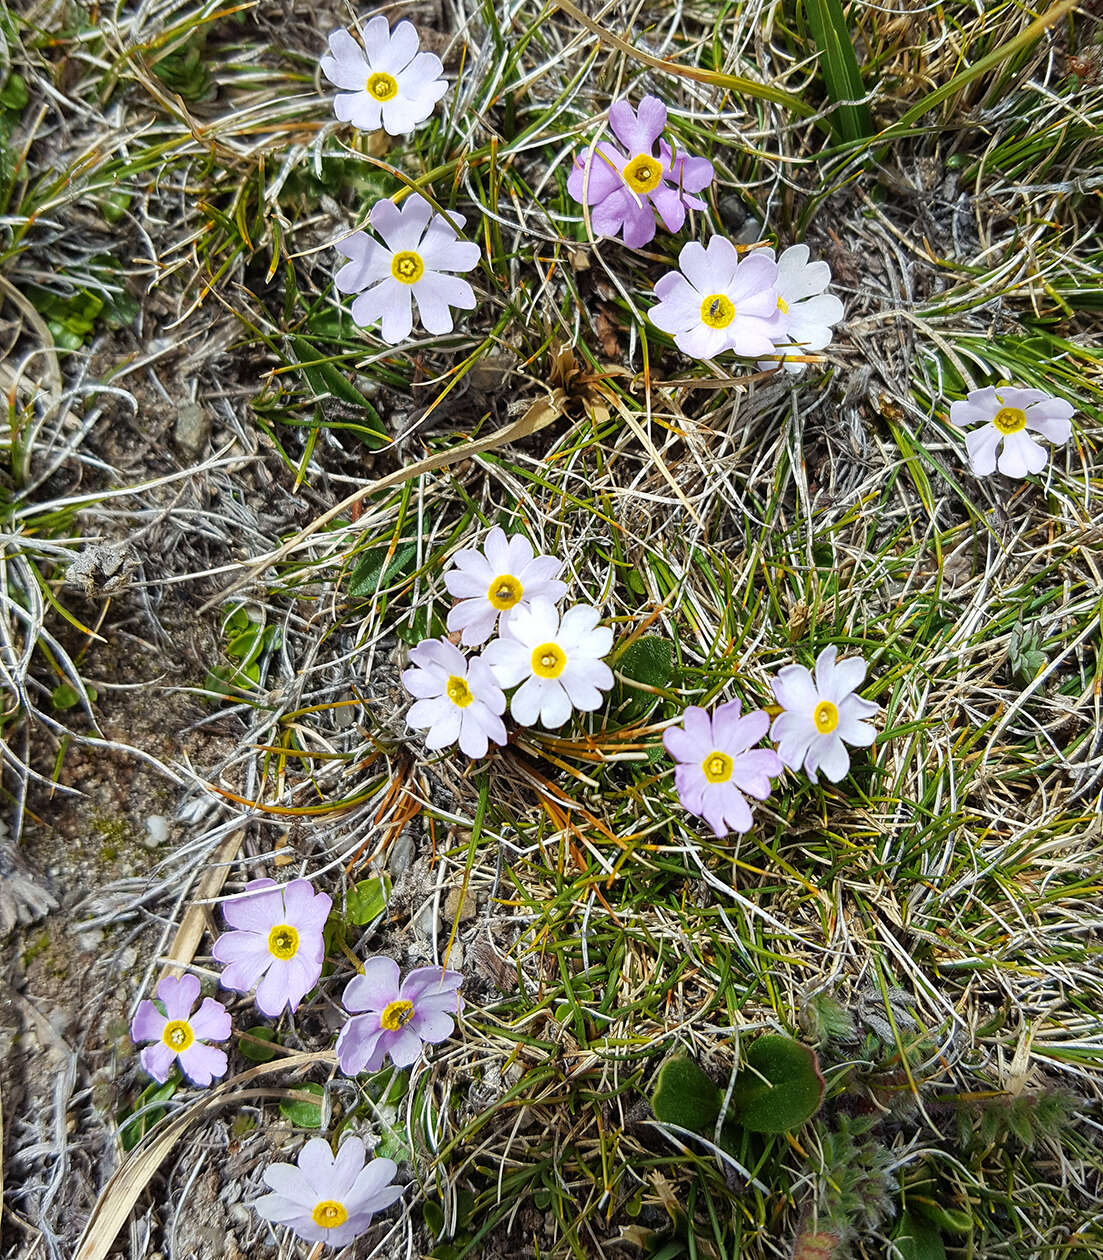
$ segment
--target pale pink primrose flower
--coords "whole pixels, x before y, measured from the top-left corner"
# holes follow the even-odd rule
[[[478,759],[487,753],[490,741],[500,745],[507,742],[507,733],[501,717],[506,707],[505,697],[489,667],[479,655],[467,661],[453,644],[443,639],[422,640],[409,654],[414,667],[401,674],[403,685],[416,698],[407,715],[407,725],[412,729],[427,729],[425,740],[427,750],[436,751],[456,743],[467,756]]]
[[[519,724],[531,727],[538,719],[546,729],[556,729],[566,722],[573,709],[590,712],[601,706],[604,691],[613,686],[613,673],[601,658],[610,650],[613,640],[612,629],[598,625],[599,612],[589,605],[575,605],[560,615],[548,599],[536,598],[529,607],[512,612],[505,634],[490,643],[482,655],[503,688],[520,685],[510,701],[510,713]]]
[[[648,317],[655,326],[672,335],[679,350],[693,358],[713,358],[728,349],[743,357],[755,357],[773,352],[773,337],[780,335],[782,324],[775,286],[778,267],[759,250],[742,259],[729,239],[713,236],[706,247],[694,241],[684,245],[679,254],[679,270],[666,273],[654,286],[660,302],[649,310]]]
[[[382,127],[390,135],[405,135],[427,119],[447,89],[441,61],[434,53],[420,52],[416,30],[409,21],[399,22],[391,32],[386,16],[375,16],[363,28],[363,50],[347,29],[338,29],[329,35],[330,53],[321,58],[321,69],[328,79],[340,89],[334,100],[335,117],[365,131],[374,131]]]
[[[244,896],[225,899],[222,904],[223,917],[233,930],[221,934],[212,946],[212,955],[225,965],[221,978],[222,987],[245,993],[256,987],[256,1004],[265,1016],[276,1017],[286,1008],[293,1012],[320,978],[324,957],[323,930],[332,905],[330,896],[315,892],[309,879],[298,879],[281,886],[271,879],[258,879],[247,883]]]
[[[866,676],[866,662],[860,657],[850,657],[836,662],[837,648],[829,645],[817,657],[814,677],[806,667],[795,663],[784,667],[771,682],[775,697],[784,711],[774,719],[770,732],[783,762],[791,769],[804,768],[813,784],[818,783],[817,772],[822,771],[831,782],[838,782],[849,772],[850,760],[846,745],[865,748],[874,742],[877,730],[865,720],[879,713],[879,706],[854,694]]]
[[[493,634],[496,624],[503,633],[513,610],[530,606],[533,599],[540,597],[556,604],[566,593],[566,584],[557,579],[564,562],[550,555],[536,555],[529,540],[520,534],[507,537],[501,528],[495,527],[489,532],[482,550],[466,549],[457,552],[453,558],[454,568],[444,575],[445,587],[461,601],[448,613],[447,625],[449,631],[462,630],[461,642],[466,645],[481,645]]]
[[[470,284],[452,272],[469,272],[480,261],[479,245],[458,239],[457,234],[466,221],[463,215],[451,210],[448,215],[434,214],[428,200],[414,193],[399,207],[385,198],[374,205],[368,218],[372,227],[383,239],[383,244],[361,230],[338,242],[336,248],[350,260],[336,273],[335,286],[341,293],[358,293],[350,309],[354,321],[363,328],[381,321],[381,337],[390,344],[398,344],[410,335],[413,325],[412,303],[416,300],[421,321],[427,331],[436,336],[452,331],[454,324],[451,308],[473,310],[477,302]]]
[[[280,1162],[269,1166],[262,1176],[272,1191],[250,1204],[263,1219],[286,1226],[305,1241],[342,1247],[366,1232],[374,1215],[399,1200],[404,1188],[392,1183],[398,1169],[394,1161],[380,1156],[365,1163],[365,1147],[360,1137],[346,1137],[335,1157],[326,1141],[318,1136],[304,1143],[295,1165]]]
[[[782,761],[773,750],[752,748],[767,732],[770,717],[763,711],[753,711],[741,717],[741,702],[737,699],[718,706],[711,718],[705,709],[692,705],[685,710],[682,727],[671,727],[663,732],[663,744],[676,761],[675,784],[681,804],[687,811],[704,819],[719,838],[731,830],[741,834],[751,829],[753,818],[746,796],[765,801],[771,793],[770,779],[783,773]]]
[[[675,155],[671,145],[661,136],[667,121],[667,108],[657,97],[644,96],[635,112],[626,100],[617,100],[609,109],[610,128],[626,152],[603,140],[576,157],[566,186],[574,199],[594,207],[589,220],[597,236],[615,236],[623,229],[623,243],[636,249],[650,242],[656,234],[655,211],[669,232],[678,232],[684,224],[688,209],[705,209],[707,202],[693,195],[708,186],[714,178],[713,166],[706,158]]]
[[[797,244],[786,249],[777,260],[777,277],[775,283],[778,309],[782,317],[782,327],[774,336],[776,350],[783,354],[803,354],[823,350],[832,342],[834,326],[843,318],[844,310],[841,300],[827,291],[831,278],[830,266],[824,261],[809,262],[810,252],[805,244]],[[784,359],[785,371],[796,374],[804,371],[808,364]],[[774,262],[774,250],[768,246],[755,252]],[[757,365],[764,370],[777,366],[776,361],[766,361]]]
[[[959,427],[974,426],[966,435],[966,445],[973,474],[980,476],[990,475],[997,469],[1006,475],[1020,479],[1030,473],[1040,473],[1047,463],[1048,451],[1031,435],[1036,434],[1059,446],[1069,440],[1072,430],[1070,421],[1075,409],[1068,401],[1052,396],[1039,389],[998,386],[970,391],[966,399],[953,402],[950,408],[950,420]]]
[[[200,994],[200,982],[194,975],[186,974],[178,978],[166,977],[160,981],[155,994],[166,1010],[162,1015],[152,1000],[145,999],[140,1002],[130,1027],[131,1040],[153,1042],[141,1049],[139,1057],[143,1068],[155,1080],[163,1084],[177,1061],[183,1074],[194,1086],[205,1087],[226,1073],[228,1060],[225,1051],[205,1043],[211,1041],[226,1041],[231,1034],[231,1019],[224,1005],[208,996],[193,1015],[192,1010]]]
[[[463,1010],[463,1001],[458,991],[463,982],[463,974],[433,966],[414,969],[400,982],[399,966],[393,959],[381,955],[366,959],[362,973],[347,984],[341,1002],[352,1015],[337,1038],[336,1053],[339,1069],[347,1076],[380,1070],[388,1053],[397,1069],[410,1066],[421,1056],[423,1043],[435,1044],[445,1040],[453,1032],[455,1017]]]

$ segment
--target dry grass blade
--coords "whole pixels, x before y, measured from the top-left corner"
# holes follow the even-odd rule
[[[199,1122],[212,1116],[218,1109],[239,1100],[238,1091],[244,1086],[266,1077],[306,1068],[324,1062],[332,1062],[332,1052],[324,1051],[303,1054],[256,1066],[213,1088],[188,1107],[182,1115],[161,1122],[124,1161],[111,1177],[97,1200],[78,1245],[74,1260],[107,1260],[138,1198],[180,1141]]]

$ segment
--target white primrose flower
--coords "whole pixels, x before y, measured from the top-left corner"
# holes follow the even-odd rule
[[[347,29],[339,29],[330,34],[328,41],[331,53],[323,56],[320,63],[323,74],[340,90],[334,100],[335,117],[365,131],[374,131],[382,127],[390,136],[407,134],[428,117],[447,89],[441,61],[434,53],[420,52],[417,32],[409,21],[401,21],[391,32],[386,16],[375,16],[363,28],[364,49],[360,46]]]
[[[795,663],[785,667],[770,682],[776,698],[784,711],[774,719],[769,735],[777,742],[780,758],[791,770],[803,766],[813,784],[817,783],[817,772],[821,770],[831,782],[838,782],[848,773],[850,761],[846,746],[865,747],[872,744],[876,736],[875,728],[863,720],[877,714],[879,706],[854,694],[865,678],[866,664],[861,657],[852,657],[836,662],[837,648],[829,645],[816,659],[815,678],[806,667]]]
[[[546,729],[557,729],[565,723],[573,710],[592,711],[602,705],[602,692],[613,686],[613,673],[601,658],[612,648],[613,630],[598,625],[599,612],[589,605],[575,605],[560,615],[548,600],[536,597],[529,606],[512,612],[505,634],[489,643],[482,656],[503,688],[521,685],[510,701],[510,713],[523,726],[535,725],[537,718]]]
[[[413,729],[428,729],[425,739],[426,748],[435,751],[456,743],[468,757],[479,758],[486,754],[491,740],[498,744],[506,744],[507,734],[501,716],[506,706],[505,697],[483,657],[475,657],[468,662],[456,647],[444,639],[422,640],[409,654],[414,667],[401,673],[404,687],[417,699],[407,714],[407,725]]]
[[[830,266],[824,261],[809,262],[810,251],[806,245],[798,244],[786,249],[777,260],[777,278],[775,284],[778,309],[783,321],[780,333],[774,337],[775,348],[782,353],[803,354],[822,350],[832,342],[833,326],[843,318],[844,306],[838,297],[826,291],[831,279]],[[803,372],[808,364],[786,360],[783,365],[787,371],[794,374]],[[756,251],[773,262],[774,250],[768,246]],[[766,370],[777,366],[776,360],[759,363],[760,368]]]
[[[421,321],[428,333],[441,336],[454,328],[451,307],[473,310],[477,302],[469,282],[448,272],[469,272],[480,260],[480,246],[457,238],[466,221],[462,213],[434,214],[428,200],[415,193],[399,208],[387,198],[374,204],[368,222],[384,239],[383,245],[363,231],[355,232],[336,246],[350,261],[339,269],[334,281],[339,292],[359,294],[350,307],[353,320],[363,328],[382,320],[382,339],[394,345],[408,338],[413,326],[412,300],[416,300]]]
[[[507,536],[501,528],[495,526],[488,534],[482,551],[467,549],[457,552],[453,558],[455,567],[445,574],[444,583],[449,592],[461,601],[447,615],[448,631],[462,630],[461,641],[467,647],[482,644],[492,635],[497,623],[504,634],[511,612],[529,606],[534,598],[543,598],[555,604],[566,594],[566,584],[557,578],[564,562],[550,555],[535,555],[531,543],[521,535]]]
[[[966,445],[973,473],[978,476],[988,476],[997,469],[997,449],[1003,444],[998,460],[999,472],[1018,478],[1043,471],[1047,461],[1047,450],[1030,435],[1038,434],[1056,444],[1064,444],[1071,436],[1071,418],[1075,409],[1068,401],[1051,396],[1042,390],[1000,386],[970,391],[965,400],[952,402],[950,409],[950,420],[959,427],[978,425],[966,434]]]
[[[774,335],[780,335],[782,324],[775,287],[778,266],[760,250],[741,260],[733,244],[726,238],[713,236],[706,247],[697,242],[689,242],[679,251],[679,271],[668,272],[656,283],[654,291],[661,301],[649,310],[648,317],[655,326],[672,335],[679,350],[694,358],[712,358],[728,349],[746,358],[772,353]]]

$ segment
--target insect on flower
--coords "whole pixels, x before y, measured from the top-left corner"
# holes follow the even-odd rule
[[[411,1066],[422,1052],[422,1043],[440,1043],[453,1032],[454,1018],[464,1007],[458,991],[463,982],[462,974],[433,966],[412,970],[401,983],[398,964],[386,955],[366,959],[362,975],[354,977],[346,987],[341,1001],[352,1016],[339,1034],[335,1049],[340,1070],[348,1076],[380,1070],[388,1053],[397,1068]]]

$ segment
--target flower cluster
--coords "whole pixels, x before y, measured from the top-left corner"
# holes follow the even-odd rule
[[[848,773],[850,762],[847,747],[871,746],[877,732],[866,720],[876,715],[879,706],[856,695],[866,675],[865,660],[856,656],[837,661],[837,647],[829,646],[818,655],[814,674],[801,664],[789,664],[770,683],[780,710],[771,725],[769,714],[760,710],[742,716],[738,699],[718,706],[711,718],[703,708],[688,707],[681,726],[665,730],[662,742],[676,762],[675,783],[680,801],[687,811],[704,819],[718,836],[749,831],[753,819],[746,796],[765,801],[771,793],[770,779],[779,776],[784,768],[804,770],[814,785],[820,771],[832,782],[838,782]],[[777,751],[752,747],[768,732],[777,745]]]
[[[726,352],[757,361],[759,369],[801,373],[829,344],[845,312],[841,300],[829,290],[832,270],[824,260],[813,260],[806,244],[794,244],[778,255],[768,243],[740,246],[716,234],[703,243],[694,240],[682,245],[676,270],[667,271],[653,286],[657,301],[648,312],[649,320],[691,358],[711,359]],[[475,309],[475,290],[462,276],[479,265],[480,247],[459,237],[467,220],[455,210],[435,213],[428,199],[415,192],[401,205],[386,199],[373,205],[367,220],[380,239],[358,230],[337,245],[349,261],[336,272],[335,285],[340,293],[356,295],[350,314],[362,328],[378,325],[383,341],[396,346],[411,336],[415,304],[423,327],[434,336],[453,331],[453,310]],[[704,211],[716,171],[708,159],[679,151],[668,129],[668,107],[655,96],[644,96],[635,110],[626,100],[614,100],[608,111],[609,139],[599,134],[573,159],[566,190],[582,207],[588,231],[638,249],[654,240],[659,222],[670,234],[682,231],[691,211]],[[447,87],[439,57],[421,50],[414,26],[403,20],[392,29],[379,14],[363,25],[361,45],[347,29],[333,31],[320,69],[335,87],[334,114],[362,130],[405,136],[428,119]],[[998,471],[1015,478],[1043,471],[1047,453],[1036,437],[1061,445],[1071,436],[1072,406],[1039,390],[1007,386],[978,389],[951,405],[951,422],[969,429],[965,441],[973,473],[982,477]],[[454,719],[429,738],[465,744],[476,747],[500,734],[496,696],[484,689],[487,707],[474,713],[446,740]],[[438,658],[432,667],[449,668]]]
[[[333,902],[304,878],[281,885],[267,878],[251,881],[240,896],[224,899],[221,910],[230,930],[217,937],[211,952],[223,965],[221,987],[243,993],[254,990],[257,1007],[271,1019],[295,1010],[320,979],[325,954],[324,929]],[[379,1071],[388,1055],[396,1069],[410,1067],[422,1055],[424,1045],[440,1043],[450,1037],[463,1006],[461,973],[437,967],[416,968],[401,981],[398,965],[387,956],[367,958],[361,973],[347,984],[342,1000],[349,1017],[336,1042],[337,1065],[346,1076]],[[365,1163],[365,1147],[359,1138],[349,1136],[334,1155],[325,1140],[314,1138],[301,1149],[297,1165],[275,1164],[266,1169],[263,1178],[272,1191],[252,1204],[264,1219],[287,1226],[304,1240],[341,1246],[365,1232],[373,1216],[399,1198],[403,1190],[392,1182],[398,1169],[390,1159],[374,1158]],[[229,1039],[232,1021],[225,1005],[208,996],[195,1011],[201,988],[196,976],[164,977],[157,986],[156,1001],[140,1001],[129,1031],[134,1042],[149,1042],[138,1055],[144,1070],[159,1083],[166,1082],[175,1064],[191,1084],[204,1088],[227,1073],[228,1054],[210,1043]]]
[[[567,721],[573,710],[591,711],[601,706],[602,692],[612,686],[612,672],[602,659],[612,646],[612,630],[598,625],[599,611],[588,605],[575,605],[560,615],[555,605],[566,595],[567,585],[558,578],[563,563],[552,556],[535,554],[529,541],[519,534],[508,538],[500,527],[492,528],[481,551],[466,548],[455,555],[453,568],[443,576],[446,588],[457,600],[445,624],[465,646],[479,646],[498,633],[480,654],[469,659],[447,639],[424,640],[410,652],[413,667],[402,674],[403,683],[415,700],[407,716],[408,727],[426,731],[426,748],[435,751],[457,743],[465,754],[476,759],[487,753],[490,741],[502,745],[508,738],[502,716],[506,709],[505,689],[516,688],[509,702],[510,717],[524,727],[540,722],[546,729],[557,729]]]

